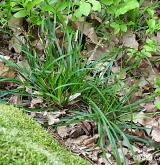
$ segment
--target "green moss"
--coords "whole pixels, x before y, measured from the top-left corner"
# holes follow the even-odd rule
[[[10,165],[8,164],[16,165],[31,165],[29,164],[36,165],[62,165],[66,164],[67,165],[87,165],[91,164],[88,161],[84,160],[78,156],[77,156],[66,150],[51,137],[39,124],[34,121],[28,116],[16,108],[11,106],[0,104],[0,165]]]

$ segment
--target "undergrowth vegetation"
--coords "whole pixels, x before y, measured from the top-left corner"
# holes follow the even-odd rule
[[[121,71],[127,72],[138,67],[143,59],[148,59],[159,50],[158,46],[152,35],[160,29],[160,21],[154,11],[158,8],[158,1],[154,1],[153,3],[146,5],[144,0],[127,0],[100,0],[60,1],[36,0],[34,1],[26,0],[8,1],[2,1],[0,8],[2,9],[0,22],[4,29],[8,31],[8,23],[11,18],[25,18],[30,32],[35,26],[39,31],[39,38],[41,47],[44,51],[40,52],[31,44],[34,37],[29,34],[25,35],[25,42],[19,41],[22,52],[25,62],[25,66],[23,62],[18,63],[0,56],[0,59],[4,62],[6,66],[16,73],[16,77],[9,78],[0,74],[0,83],[6,82],[15,84],[10,90],[2,88],[0,93],[3,97],[9,95],[19,95],[23,101],[23,97],[32,98],[41,98],[48,107],[57,107],[57,109],[62,109],[67,106],[82,103],[87,107],[85,112],[77,108],[71,108],[69,111],[69,116],[61,118],[61,125],[76,123],[88,120],[96,122],[97,130],[99,137],[98,143],[107,159],[105,147],[108,144],[112,149],[112,151],[118,165],[123,164],[127,164],[122,144],[125,141],[136,163],[140,164],[132,146],[132,141],[139,141],[147,144],[151,143],[145,139],[132,135],[130,131],[126,131],[126,129],[145,129],[133,123],[133,115],[141,110],[140,104],[152,99],[154,96],[159,94],[159,78],[156,82],[158,85],[156,92],[149,96],[147,94],[145,99],[141,99],[135,102],[131,101],[132,96],[137,92],[136,84],[131,86],[129,90],[125,87],[126,80],[121,79],[121,72],[117,73],[113,72],[112,67],[116,65],[120,55],[125,52],[126,56],[122,58]],[[97,14],[97,19],[101,17],[101,24],[95,26],[95,30],[99,35],[104,43],[109,41],[108,36],[121,36],[128,31],[134,31],[141,43],[141,47],[135,48],[136,47],[115,46],[111,51],[106,53],[93,61],[88,61],[86,57],[83,57],[81,53],[83,49],[83,41],[85,32],[79,28],[75,29],[74,24],[84,18],[83,22],[88,23],[88,19],[92,13]],[[123,162],[119,150],[120,146],[123,157]],[[155,104],[159,108],[159,102]],[[122,90],[124,94],[121,96]],[[135,63],[131,64],[132,60]]]

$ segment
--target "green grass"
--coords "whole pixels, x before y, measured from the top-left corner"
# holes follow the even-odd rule
[[[55,141],[51,136],[47,134],[47,131],[43,130],[39,124],[38,124],[25,114],[24,115],[21,111],[14,107],[9,105],[0,104],[0,164],[3,165],[9,165],[7,164],[17,165],[21,164],[26,165],[30,164],[34,165],[38,164],[57,165],[87,165],[91,164],[88,161],[84,160],[78,156],[76,156],[70,152],[66,150]]]
[[[98,144],[105,153],[105,148],[107,147],[104,141],[107,140],[112,149],[112,153],[119,165],[127,163],[122,161],[118,149],[121,148],[123,154],[122,141],[126,141],[131,154],[138,165],[139,163],[132,147],[132,141],[137,140],[146,143],[146,141],[133,136],[132,137],[124,132],[124,128],[138,128],[130,123],[128,125],[128,121],[132,121],[132,114],[141,110],[139,105],[144,99],[131,104],[129,101],[135,91],[136,87],[132,87],[128,93],[127,91],[123,98],[119,99],[118,93],[122,90],[122,86],[117,74],[112,73],[112,67],[116,60],[117,55],[120,53],[121,49],[116,49],[112,52],[105,54],[91,64],[87,64],[86,59],[81,57],[81,38],[76,42],[74,41],[75,37],[75,33],[70,29],[64,27],[64,35],[62,44],[59,43],[59,40],[56,35],[56,15],[54,21],[48,20],[44,20],[41,33],[40,38],[44,47],[44,57],[42,58],[36,50],[29,44],[23,48],[23,54],[28,63],[28,67],[15,63],[10,60],[1,59],[5,62],[4,63],[18,74],[17,78],[11,79],[0,76],[0,82],[10,82],[18,84],[14,89],[9,90],[5,89],[0,91],[0,97],[10,94],[14,95],[14,94],[22,96],[22,102],[23,100],[23,96],[29,96],[28,99],[31,99],[35,97],[42,97],[49,108],[54,106],[58,109],[62,108],[70,102],[69,98],[75,94],[79,93],[82,95],[73,101],[81,101],[87,107],[85,111],[78,109],[68,109],[72,112],[70,116],[65,116],[60,124],[68,124],[75,123],[87,120],[96,122],[99,135],[99,139]],[[96,68],[96,64],[107,63],[102,72],[99,71],[101,67]],[[107,83],[112,79],[114,79],[114,84]],[[32,93],[27,93],[28,89],[32,89]],[[125,161],[125,155],[123,155],[124,159]]]
[[[25,57],[28,63],[28,68],[24,67],[23,64],[17,64],[11,61],[5,60],[7,66],[11,68],[19,75],[17,78],[12,79],[8,79],[0,76],[0,81],[5,81],[14,82],[19,86],[13,90],[10,90],[5,92],[1,91],[3,93],[9,94],[9,93],[21,95],[31,95],[37,97],[43,97],[43,100],[50,106],[54,105],[61,106],[66,105],[69,101],[69,97],[77,93],[82,93],[86,88],[86,81],[88,73],[92,68],[86,67],[81,58],[80,57],[80,41],[74,42],[75,33],[67,29],[64,33],[64,39],[63,37],[64,44],[61,45],[55,33],[56,32],[55,27],[56,21],[52,22],[49,20],[44,22],[44,26],[45,28],[43,32],[44,36],[42,35],[40,40],[44,48],[44,59],[28,42],[28,46],[24,46],[22,50]],[[32,90],[32,94],[26,93],[26,89]],[[48,38],[45,40],[44,38]]]

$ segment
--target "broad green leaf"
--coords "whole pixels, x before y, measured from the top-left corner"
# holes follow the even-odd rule
[[[112,22],[110,26],[116,31],[113,33],[118,34],[120,31],[120,25],[118,23],[114,22],[113,23]]]
[[[151,19],[147,21],[147,22],[149,29],[154,29],[156,24],[156,20],[155,19]]]
[[[122,0],[113,0],[114,4],[116,4],[116,5],[120,3]]]
[[[80,2],[80,6],[75,12],[75,16],[78,18],[82,16],[83,15],[88,16],[91,10],[91,4],[84,1],[82,1]]]
[[[149,15],[149,16],[153,17],[155,13],[155,11],[153,9],[149,8],[148,7],[147,11]]]
[[[34,0],[33,2],[29,2],[26,7],[27,7],[27,10],[31,10],[33,8],[41,2],[43,1],[41,0]]]
[[[156,85],[160,88],[160,78],[157,78],[155,81]]]
[[[100,12],[101,10],[101,6],[100,2],[99,2],[96,0],[88,0],[88,2],[92,4],[92,9],[93,11],[97,11]]]
[[[49,11],[55,13],[56,12],[55,8],[50,5],[42,5],[41,8],[43,11]]]
[[[149,45],[145,45],[144,48],[146,51],[151,52],[155,50]]]
[[[129,0],[131,1],[127,0],[122,4],[121,4],[115,14],[116,18],[117,17],[123,14],[124,14],[129,11],[139,7],[139,4],[137,0]]]
[[[13,7],[17,5],[17,3],[15,2],[10,2],[10,6]]]
[[[160,30],[160,20],[158,20],[156,24],[156,25],[155,29],[158,30]]]
[[[127,32],[127,25],[125,24],[121,24],[120,27],[121,31],[123,32]]]
[[[80,18],[82,15],[82,13],[80,9],[77,9],[74,14],[77,18]]]
[[[159,101],[155,103],[156,108],[160,110],[160,101]]]
[[[152,56],[151,52],[145,51],[144,49],[140,52],[140,56],[145,57],[152,57]]]
[[[157,88],[155,91],[156,94],[160,94],[160,88]]]
[[[19,2],[19,4],[20,2],[25,9],[27,5],[31,0],[25,0],[21,1],[23,0],[18,0]]]
[[[103,5],[108,5],[108,6],[112,4],[113,4],[113,0],[101,0],[101,3],[105,4]]]
[[[89,3],[83,2],[80,4],[80,8],[79,8],[81,13],[86,16],[88,16],[91,10],[91,5]]]
[[[57,11],[62,11],[70,4],[66,2],[62,2],[64,3],[56,3],[58,4],[54,7],[57,8]]]
[[[27,11],[23,9],[23,10],[18,11],[18,12],[13,15],[14,17],[19,18],[24,17],[28,15]]]

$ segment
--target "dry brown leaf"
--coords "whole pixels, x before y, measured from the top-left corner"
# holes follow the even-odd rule
[[[19,106],[22,105],[22,100],[21,102],[20,96],[14,95],[10,97],[9,102],[14,104],[15,105]]]
[[[138,123],[146,127],[147,128],[159,127],[158,126],[158,121],[155,119],[148,116],[147,117],[147,113],[146,115],[145,113],[141,111],[141,112],[138,113],[134,115],[133,120],[134,123]]]
[[[139,44],[136,39],[136,38],[135,34],[131,31],[126,31],[128,32],[124,34],[122,40],[123,45],[126,47],[132,48],[136,50],[138,50]]]
[[[93,26],[92,25],[91,23],[77,21],[75,23],[77,29],[79,30],[90,39],[92,43],[97,44],[98,42],[98,38]]]
[[[136,114],[133,116],[133,121],[134,123],[138,123],[142,125],[144,124],[144,119],[146,119],[146,114],[144,112],[140,112]]]
[[[70,102],[74,100],[80,96],[81,96],[81,93],[76,93],[72,95],[69,97],[69,100]]]
[[[39,40],[35,40],[32,42],[32,46],[33,46],[37,49],[41,51],[45,49],[44,48],[43,43]]]
[[[66,111],[65,110],[61,111],[53,113],[52,112],[47,114],[52,115],[52,117],[57,118],[59,118],[65,115],[66,115]]]
[[[158,126],[158,121],[154,118],[147,118],[147,119],[143,121],[143,125],[147,128],[157,128]]]
[[[146,86],[147,84],[148,86],[148,83],[143,76],[140,80],[140,83],[137,85],[141,88],[142,88]]]
[[[151,136],[153,140],[159,143],[160,143],[160,128],[154,128],[152,131]]]
[[[118,66],[113,66],[112,68],[112,72],[115,73],[119,72],[121,68]]]
[[[102,23],[102,19],[98,17],[95,13],[91,13],[90,16],[90,17],[92,20],[96,20],[98,23]]]
[[[31,105],[30,106],[31,108],[35,107],[36,104],[43,103],[43,99],[41,98],[33,98],[31,101]]]
[[[16,37],[12,37],[10,41],[9,42],[9,50],[15,49],[13,50],[17,53],[21,53],[22,49],[20,43],[20,42]]]
[[[143,111],[148,112],[156,112],[156,109],[154,104],[152,103],[143,103],[140,105],[144,108]]]
[[[108,165],[113,164],[113,161],[110,160],[111,156],[111,154],[110,153],[106,153],[107,160],[106,158],[105,160],[105,158],[101,156],[98,160],[98,165]]]
[[[3,76],[7,78],[14,78],[15,76],[15,72],[13,71],[8,67],[6,67],[4,63],[0,62],[0,76]]]
[[[68,132],[68,127],[66,126],[60,126],[58,127],[57,128],[57,132],[61,138],[65,138],[69,135]]]
[[[157,34],[157,42],[160,47],[160,31],[158,31]]]
[[[130,151],[126,148],[119,148],[118,151],[122,162],[124,162],[124,156],[125,154],[126,156],[129,152]],[[124,155],[123,155],[123,154],[124,154]]]
[[[48,112],[45,114],[48,120],[48,124],[50,125],[57,124],[61,122],[59,118],[65,115],[66,113],[66,111],[61,111],[57,112]]]
[[[90,138],[86,135],[81,135],[83,136],[80,136],[77,138],[72,139],[74,138],[68,138],[65,143],[66,146],[72,146],[73,144],[80,145],[78,146],[82,145],[84,140]]]
[[[160,116],[157,121],[158,121],[158,125],[160,126]]]
[[[46,114],[45,115],[48,121],[49,126],[50,125],[57,124],[61,122],[59,118],[65,115],[66,113],[65,109],[64,111],[52,112],[46,112]]]
[[[85,146],[87,146],[91,144],[95,144],[97,141],[99,137],[98,133],[97,135],[96,133],[94,136],[88,139],[87,139],[83,142]]]
[[[90,44],[88,44],[87,47],[87,51],[88,51],[90,56],[87,63],[89,64],[90,63],[93,61],[94,61],[100,57],[104,55],[112,50],[112,47],[107,45],[101,46],[97,47],[99,48],[94,48],[96,47]]]
[[[52,118],[48,117],[48,125],[51,125],[60,123],[60,119],[56,118]]]
[[[8,21],[8,25],[11,30],[13,30],[14,34],[15,34],[19,35],[21,32],[23,28],[22,24],[23,26],[23,18],[19,18],[11,17],[12,18]]]
[[[74,138],[76,138],[80,136],[85,134],[85,133],[84,129],[80,126],[73,128],[69,134],[69,137]]]

